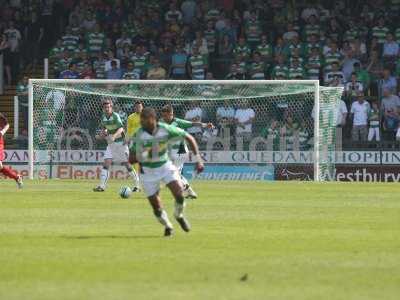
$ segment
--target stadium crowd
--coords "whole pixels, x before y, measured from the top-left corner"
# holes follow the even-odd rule
[[[400,105],[398,81],[400,74],[399,44],[400,40],[400,0],[350,1],[215,0],[152,0],[144,1],[68,0],[21,1],[2,1],[7,9],[2,11],[2,15],[8,15],[1,24],[2,44],[9,44],[9,55],[16,51],[24,52],[23,42],[38,38],[45,47],[54,42],[48,54],[55,78],[156,79],[203,79],[207,78],[226,79],[319,79],[325,86],[343,86],[345,90],[338,114],[338,127],[344,128],[343,135],[353,141],[368,141],[395,140],[400,123]],[[53,31],[49,26],[49,12],[53,21],[59,18]],[[31,38],[27,34],[32,26],[29,22],[38,23]],[[278,127],[289,127],[291,121],[286,119]],[[21,21],[22,15],[27,16],[28,23]],[[35,58],[37,50],[32,51]]]

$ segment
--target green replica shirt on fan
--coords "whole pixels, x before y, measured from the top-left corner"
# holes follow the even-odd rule
[[[150,133],[142,128],[139,128],[133,136],[133,143],[130,148],[130,152],[135,154],[142,167],[153,168],[157,168],[162,166],[169,160],[168,151],[168,145],[184,140],[187,134],[183,129],[163,123],[159,122],[154,132]]]
[[[107,115],[103,113],[101,120],[101,126],[107,130],[108,134],[114,134],[119,128],[123,128],[123,124],[121,118],[119,114],[115,112],[114,112],[109,116],[107,116]],[[122,137],[118,137],[115,141],[116,142],[123,142],[123,135],[120,136]]]

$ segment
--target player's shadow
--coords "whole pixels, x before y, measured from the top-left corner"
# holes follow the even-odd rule
[[[120,235],[92,235],[94,236],[87,235],[71,236],[73,235],[69,236],[60,236],[60,238],[67,239],[75,240],[98,239],[159,239],[160,237],[161,236],[151,235],[130,235],[128,236],[124,235],[118,236]]]

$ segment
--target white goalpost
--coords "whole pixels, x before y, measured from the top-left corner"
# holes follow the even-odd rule
[[[212,122],[217,126],[218,131],[212,134],[204,132],[194,132],[205,155],[221,158],[207,163],[214,164],[222,162],[232,166],[246,163],[261,166],[272,165],[276,176],[290,164],[305,173],[310,172],[314,181],[328,180],[334,166],[334,160],[336,125],[336,108],[343,91],[343,88],[329,88],[320,86],[317,80],[138,80],[91,80],[29,79],[29,118],[28,122],[29,140],[29,179],[45,174],[51,178],[58,177],[51,174],[53,167],[65,164],[94,164],[99,162],[95,160],[69,161],[60,157],[71,155],[85,151],[100,151],[105,147],[94,140],[94,133],[98,129],[101,110],[101,101],[108,97],[112,99],[118,112],[125,116],[132,112],[134,101],[141,100],[147,106],[152,106],[158,111],[166,104],[171,104],[180,118],[185,118],[186,113],[194,109],[201,111],[201,120]],[[255,160],[237,162],[226,158],[238,154],[259,157]],[[235,111],[234,117],[221,118],[219,113],[221,106]],[[253,110],[254,117],[250,122],[240,124],[241,112],[251,115]],[[289,157],[278,161],[276,157]]]

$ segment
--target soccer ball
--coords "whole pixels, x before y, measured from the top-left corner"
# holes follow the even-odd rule
[[[130,197],[132,193],[132,192],[131,188],[127,186],[123,186],[120,190],[119,194],[121,198],[128,199],[126,198],[130,198]]]

